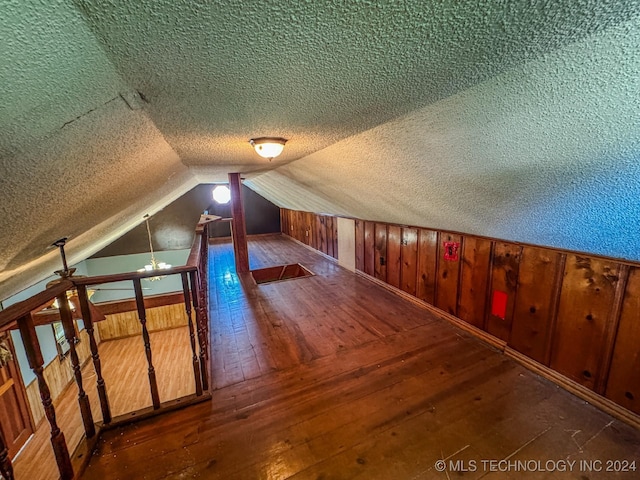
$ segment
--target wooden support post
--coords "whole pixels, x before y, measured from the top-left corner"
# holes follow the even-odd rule
[[[205,337],[205,328],[204,326],[207,321],[202,308],[200,306],[200,285],[199,287],[197,272],[193,271],[188,273],[190,274],[191,287],[193,291],[192,299],[197,318],[197,329],[199,345],[200,368],[202,380],[203,390],[207,391],[209,389],[208,380],[207,357],[206,353],[207,345],[207,340]]]
[[[181,275],[182,280],[183,292],[189,332],[191,351],[192,349],[192,364],[194,375],[196,394],[198,397],[203,393],[199,362],[196,350],[195,333],[192,317],[191,299],[194,292],[189,290],[189,281],[187,272],[183,272]]]
[[[29,365],[36,377],[45,414],[51,428],[51,442],[59,471],[61,480],[70,480],[74,477],[73,470],[70,458],[64,435],[58,426],[49,388],[44,377],[44,361],[37,337],[32,314],[29,314],[18,320],[18,324]]]
[[[70,348],[69,353],[72,368],[74,376],[78,389],[78,401],[85,431],[87,438],[92,438],[96,433],[91,410],[89,400],[83,388],[83,382],[80,363],[76,348],[76,332],[68,299],[65,291],[57,297],[61,320],[65,336]]]
[[[0,429],[0,474],[4,480],[14,480],[13,466],[12,465],[11,459],[8,454],[8,448],[5,440]]]
[[[236,270],[237,273],[245,273],[249,272],[249,263],[246,230],[244,211],[242,199],[241,178],[239,173],[229,173],[229,183],[231,195],[231,204],[232,213],[231,230],[234,249]]]
[[[89,337],[90,348],[96,377],[97,388],[102,414],[103,424],[107,425],[111,422],[112,418],[104,379],[102,375],[101,362],[98,349],[98,345],[95,336],[92,309],[90,308],[86,286],[80,284],[77,288],[80,307],[85,328]]]
[[[142,333],[146,356],[148,364],[148,375],[152,400],[153,408],[158,410],[160,407],[160,400],[155,371],[152,361],[152,354],[149,333],[146,324],[146,312],[144,304],[144,299],[142,291],[141,280],[136,277],[133,281],[136,300],[136,304],[139,318],[142,328]]]

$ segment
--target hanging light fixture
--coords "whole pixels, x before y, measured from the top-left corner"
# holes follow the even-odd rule
[[[283,138],[273,137],[259,137],[261,138],[250,139],[249,142],[254,148],[259,155],[270,160],[280,155],[283,150],[287,140]]]
[[[152,243],[152,239],[150,231],[149,220],[149,216],[148,214],[144,216],[148,236],[151,259],[150,264],[145,265],[144,268],[136,270],[139,272],[145,272],[169,269],[173,266],[164,262],[158,262],[155,258]],[[160,275],[161,276],[147,277],[147,280],[154,281],[164,278],[164,276]]]

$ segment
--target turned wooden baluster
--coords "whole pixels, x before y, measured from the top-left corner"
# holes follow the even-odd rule
[[[0,428],[0,473],[3,479],[8,480],[14,480],[13,467],[10,458],[8,454],[8,449],[3,435]]]
[[[196,393],[197,396],[202,395],[202,383],[198,358],[196,350],[195,333],[192,317],[191,296],[189,285],[188,274],[184,272],[181,274],[185,307],[187,316],[190,340],[190,344],[192,352],[192,363],[194,374]]]
[[[133,279],[138,315],[142,326],[142,333],[147,361],[148,363],[148,375],[152,400],[154,410],[160,408],[160,400],[155,371],[152,361],[152,354],[149,333],[146,324],[146,312],[144,304],[144,299],[142,291],[141,280],[138,278]]]
[[[202,379],[203,390],[208,391],[208,375],[206,349],[206,341],[204,327],[206,321],[203,314],[204,314],[203,310],[200,306],[199,298],[200,294],[200,290],[196,271],[189,272],[190,276],[191,285],[193,292],[192,299],[194,308],[196,312],[197,322],[197,331],[200,350],[199,354],[201,375]]]
[[[76,348],[76,333],[69,303],[65,292],[57,297],[61,320],[65,336],[70,348],[69,353],[72,368],[74,376],[78,389],[78,401],[85,431],[87,438],[92,438],[96,433],[91,410],[89,400],[83,387],[83,382],[80,362]]]
[[[202,300],[200,303],[204,313],[204,317],[205,321],[203,327],[205,335],[205,355],[208,360],[209,356],[209,307],[208,268],[209,248],[208,235],[209,224],[204,224],[203,235],[201,239],[201,261],[200,272]]]
[[[107,425],[111,422],[112,418],[104,379],[102,375],[101,364],[97,342],[95,338],[94,325],[87,293],[86,286],[80,284],[77,288],[80,307],[85,328],[89,338],[90,347],[97,383],[97,388],[102,414],[103,424]]]
[[[33,318],[30,314],[17,321],[24,345],[29,365],[36,377],[40,393],[42,404],[44,408],[45,415],[51,426],[51,442],[59,471],[61,480],[70,480],[74,476],[70,458],[64,435],[57,424],[55,410],[53,406],[50,391],[45,379],[43,371],[44,362],[36,334]]]

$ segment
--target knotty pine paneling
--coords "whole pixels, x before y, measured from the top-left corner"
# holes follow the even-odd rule
[[[418,230],[414,228],[402,228],[401,251],[401,289],[410,294],[416,297],[417,287],[417,271],[418,261],[417,257],[418,249]]]
[[[307,212],[303,212],[301,216],[301,234],[300,241],[308,246],[310,243],[311,223],[312,217],[315,223],[315,219],[311,213]]]
[[[564,268],[565,255],[561,253],[542,248],[524,247],[520,261],[517,290],[509,345],[515,349],[540,363],[548,365],[549,361],[551,332],[554,322]]]
[[[315,218],[314,214],[308,212],[304,212],[302,220],[303,222],[303,226],[302,239],[301,241],[307,245],[311,245],[312,241],[313,233],[313,227],[315,224]]]
[[[95,324],[102,341],[132,336],[137,335],[141,335],[142,329],[137,312],[131,311],[110,315],[106,315],[106,320]],[[146,309],[147,319],[147,327],[149,331],[160,331],[187,325],[187,320],[184,302],[179,304],[168,305]]]
[[[460,235],[447,233],[443,233],[439,234],[438,251],[437,276],[436,285],[435,306],[455,316],[457,312],[457,301],[460,273],[460,261],[462,237]]]
[[[506,342],[511,348],[602,395],[639,414],[640,354],[640,264],[630,267],[610,259],[534,246],[523,246],[500,240],[355,219],[356,269],[402,290],[463,320]],[[291,230],[294,214],[284,215],[283,229]],[[447,256],[446,241],[458,246],[456,254]],[[501,305],[494,305],[494,292],[499,292]],[[325,225],[326,243],[330,242],[330,227]],[[411,280],[415,266],[415,292]],[[385,265],[380,265],[380,258],[385,258]],[[416,243],[414,259],[413,239]]]
[[[401,276],[401,227],[394,225],[389,225],[387,229],[387,283],[397,288],[400,288]]]
[[[482,329],[484,328],[487,302],[487,294],[491,261],[492,241],[483,238],[465,237],[462,255],[462,260],[460,286],[460,293],[458,303],[458,317],[470,324]]]
[[[320,215],[315,215],[315,224],[313,240],[312,247],[319,251],[323,251],[323,236],[324,228],[323,219],[324,217]]]
[[[494,336],[508,342],[510,335],[514,310],[520,259],[522,247],[517,245],[499,242],[495,242],[492,261],[489,306],[489,312],[486,323],[486,331]],[[506,294],[506,305],[504,305],[504,311],[499,314],[494,314],[494,310],[502,310],[495,302],[500,302],[499,296]]]
[[[610,315],[612,311],[619,275],[620,265],[611,261],[572,254],[567,256],[551,357],[551,368],[593,390],[599,380],[605,373],[600,369],[603,360],[602,356],[607,347],[604,343],[611,322]]]
[[[289,234],[292,238],[297,239],[298,235],[297,236],[298,222],[298,213],[295,211],[290,211],[289,218]]]
[[[317,215],[313,213],[308,213],[306,218],[308,230],[306,240],[306,244],[314,248],[315,239],[316,233],[316,219]]]
[[[335,240],[337,236],[336,237],[334,226],[334,218],[330,216],[325,216],[326,243],[326,254],[330,256],[335,258],[337,249]],[[337,220],[335,223],[337,224]]]
[[[305,234],[306,230],[305,223],[306,212],[296,212],[295,217],[296,234],[295,238],[300,242],[305,243]]]
[[[319,242],[317,249],[322,252],[326,254],[327,252],[327,240],[326,221],[326,217],[318,214],[316,224],[318,227],[318,235],[317,235]]]
[[[356,269],[360,271],[364,271],[364,221],[360,220],[355,220],[355,255]]]
[[[336,259],[338,259],[338,222],[337,218],[333,217],[331,217],[333,222],[332,227],[333,250],[333,254],[332,256]]]
[[[292,237],[292,227],[291,223],[292,211],[287,209],[281,209],[281,213],[282,217],[281,222],[281,227],[282,233]]]
[[[387,282],[387,225],[377,223],[374,228],[374,249],[375,253],[374,273],[375,278]]]
[[[635,267],[630,270],[613,352],[613,356],[609,373],[606,391],[606,397],[630,410],[640,414],[640,267]]]
[[[435,301],[436,270],[437,260],[437,239],[438,235],[436,231],[420,229],[418,239],[418,256],[417,279],[417,289],[416,296],[420,299],[428,303],[433,305]]]
[[[374,276],[375,272],[375,224],[367,221],[364,226],[364,272],[370,276]]]

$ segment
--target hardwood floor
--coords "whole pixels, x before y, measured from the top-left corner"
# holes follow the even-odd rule
[[[152,405],[147,375],[147,364],[141,337],[138,336],[104,342],[99,346],[104,377],[113,417]],[[195,392],[187,326],[173,329],[151,333],[150,336],[161,401],[178,398]],[[44,480],[56,480],[58,475],[50,440],[50,426],[44,419],[38,426],[34,435],[14,462],[15,475],[17,479]],[[55,404],[57,421],[66,438],[66,442],[71,454],[80,441],[84,433],[77,400],[78,390],[74,383],[63,392]],[[83,380],[85,389],[90,400],[94,421],[100,421],[102,417],[95,385],[95,374],[92,363],[88,362],[83,369]]]
[[[235,276],[230,243],[211,245],[211,323],[213,395],[212,401],[106,433],[83,479],[201,478],[212,479],[383,479],[470,478],[579,478],[584,480],[639,477],[638,472],[608,472],[606,467],[629,467],[640,460],[640,432],[610,417],[488,347],[429,312],[348,271],[282,236],[256,238],[249,243],[251,268],[298,262],[311,269],[317,276],[256,286]],[[440,473],[436,461],[445,459],[447,469]]]

